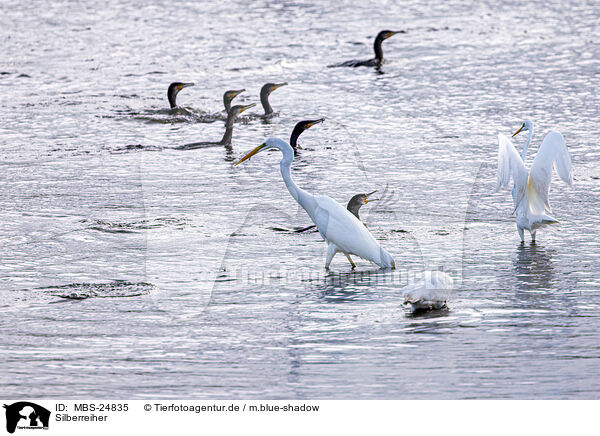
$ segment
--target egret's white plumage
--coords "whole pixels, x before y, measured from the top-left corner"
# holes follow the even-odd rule
[[[328,268],[335,254],[339,252],[344,253],[354,267],[353,263],[349,255],[355,255],[373,262],[383,268],[395,268],[395,264],[391,255],[379,245],[364,224],[343,206],[330,197],[323,195],[313,195],[298,187],[292,179],[290,169],[294,155],[293,148],[286,142],[278,138],[269,138],[266,142],[257,147],[241,159],[236,165],[249,158],[261,151],[271,148],[279,149],[283,155],[280,165],[281,174],[288,190],[292,196],[303,208],[307,213],[328,245],[327,255],[325,267]]]
[[[441,271],[427,271],[421,279],[403,288],[402,292],[404,299],[404,304],[410,305],[411,312],[443,309],[447,307],[447,301],[453,288],[453,280],[451,276]]]
[[[535,242],[535,232],[541,227],[559,222],[552,215],[548,197],[550,188],[553,166],[563,181],[572,187],[571,160],[564,138],[560,133],[553,131],[547,134],[533,162],[530,171],[525,167],[524,160],[532,134],[532,122],[527,120],[515,134],[523,130],[529,130],[529,137],[520,156],[509,138],[502,134],[498,135],[499,148],[498,153],[498,171],[496,191],[509,185],[511,178],[515,181],[512,192],[514,211],[516,218],[517,228],[522,242],[524,238],[524,229],[528,230]]]

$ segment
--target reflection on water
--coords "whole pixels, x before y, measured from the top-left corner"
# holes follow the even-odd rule
[[[517,249],[517,256],[513,263],[515,275],[525,290],[531,290],[550,289],[552,288],[554,272],[553,257],[557,250],[549,248],[545,248],[537,243],[533,243],[528,245],[521,243]]]
[[[18,0],[0,13],[3,59],[11,60],[0,74],[0,346],[5,351],[0,380],[6,397],[130,398],[598,398],[600,391],[598,348],[600,291],[598,147],[597,45],[595,36],[600,10],[594,3],[552,8],[542,1],[466,4],[454,0],[373,7],[373,3],[239,1],[186,3],[186,8],[169,8],[153,0],[121,2],[115,10],[92,1],[54,2],[44,15],[27,13],[30,5]],[[538,232],[538,244],[519,246],[509,192],[494,193],[498,133],[510,134],[524,118],[534,119],[540,133],[555,129],[563,132],[572,153],[576,184],[572,190],[553,183],[553,209],[561,224]],[[360,259],[354,272],[342,254],[333,259],[331,274],[324,271],[326,245],[317,233],[270,230],[303,228],[312,223],[288,193],[279,173],[280,153],[267,153],[235,169],[231,163],[272,135],[287,139],[298,120],[323,118],[328,121],[302,135],[303,148],[291,170],[297,184],[311,193],[328,195],[344,205],[355,193],[379,190],[379,200],[362,207],[361,216],[377,240],[394,256],[398,271],[381,271]],[[450,310],[411,318],[402,304],[400,273],[445,267],[459,285],[448,302]],[[232,146],[183,151],[173,149],[194,140],[223,137],[222,91],[245,88],[238,104],[259,103],[259,90],[265,82],[289,82],[285,91],[273,96],[278,118],[244,117],[235,125]],[[385,23],[407,23],[408,33],[386,47],[385,75],[371,68],[325,68],[333,61],[353,58],[370,51],[375,33]],[[165,110],[167,84],[182,77],[198,84],[185,90],[184,108]]]
[[[327,302],[343,302],[372,297],[376,292],[377,287],[392,282],[391,271],[384,271],[376,267],[369,270],[352,271],[347,273],[329,273],[325,278],[323,284],[316,286],[320,296]]]

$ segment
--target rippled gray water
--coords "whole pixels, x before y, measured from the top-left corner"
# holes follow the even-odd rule
[[[600,389],[600,199],[598,5],[593,2],[514,2],[467,4],[456,2],[205,2],[8,2],[0,3],[0,252],[2,391],[6,397],[99,398],[599,398]],[[342,255],[336,257],[331,275],[324,272],[325,245],[315,233],[296,234],[275,230],[310,224],[286,190],[278,171],[279,154],[265,153],[233,169],[232,161],[273,134],[287,139],[297,120],[325,116],[326,122],[305,132],[299,141],[304,147],[292,171],[297,183],[309,191],[327,194],[344,203],[354,194],[378,189],[381,200],[363,207],[361,216],[400,266],[395,273],[378,271],[363,260],[353,274]],[[538,232],[538,245],[518,244],[509,191],[494,194],[498,132],[511,134],[528,117],[536,128],[528,164],[548,130],[562,131],[573,159],[575,185],[571,190],[555,178],[550,199],[561,225]],[[200,124],[194,114],[221,111],[221,94],[227,89],[248,89],[236,101],[257,103],[260,86],[269,81],[290,83],[270,96],[278,118],[236,124],[232,149],[172,150],[183,143],[221,138],[223,123]],[[409,273],[425,268],[447,270],[457,281],[447,312],[421,317],[408,317],[399,290]],[[408,30],[383,43],[388,62],[380,75],[371,69],[327,69],[326,65],[347,59],[371,57],[373,35],[383,28]],[[165,113],[167,84],[176,80],[197,82],[177,97],[189,111],[172,117]],[[526,138],[516,137],[519,150]]]

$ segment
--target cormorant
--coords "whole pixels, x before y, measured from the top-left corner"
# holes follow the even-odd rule
[[[276,115],[273,110],[270,104],[268,99],[271,92],[280,87],[287,85],[287,81],[286,83],[274,84],[276,83],[268,83],[264,85],[261,89],[260,93],[260,97],[261,103],[265,112],[263,117],[271,117]]]
[[[177,95],[182,89],[187,87],[194,86],[194,83],[173,82],[169,86],[167,92],[168,101],[169,101],[171,109],[177,108],[176,99]]]
[[[377,191],[376,190],[366,194],[357,194],[352,197],[349,201],[347,205],[347,209],[360,220],[359,211],[361,207],[369,202],[369,197]]]
[[[294,153],[297,154],[297,141],[299,136],[306,130],[316,124],[324,122],[325,118],[314,120],[306,120],[298,122],[294,128],[291,135],[290,140],[290,144],[294,150]]]
[[[245,91],[245,89],[240,89],[242,90],[229,90],[224,93],[223,97],[223,101],[225,109],[227,114],[230,112],[231,104],[232,101],[236,96]]]
[[[233,127],[235,120],[239,114],[250,108],[251,108],[257,105],[253,103],[248,105],[236,105],[230,108],[227,119],[225,125],[225,132],[221,140],[217,142],[200,142],[192,143],[177,147],[177,149],[186,150],[200,148],[204,148],[221,145],[226,146],[230,146],[232,139]]]
[[[375,57],[371,59],[367,60],[351,60],[337,64],[329,65],[329,67],[357,67],[361,66],[376,67],[380,67],[385,61],[383,56],[382,43],[384,40],[398,33],[407,33],[403,30],[399,31],[384,30],[379,32],[375,39],[374,43],[374,47]]]
[[[369,196],[378,191],[376,190],[366,194],[357,194],[352,197],[347,204],[347,210],[349,211],[360,220],[359,211],[361,207],[369,202]],[[317,226],[314,225],[299,229],[294,231],[298,233],[307,231],[316,227]]]

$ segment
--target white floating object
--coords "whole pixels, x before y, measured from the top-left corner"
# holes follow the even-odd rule
[[[441,271],[426,271],[423,276],[417,281],[408,285],[402,289],[405,305],[410,305],[411,313],[422,311],[438,310],[447,308],[446,303],[453,288],[453,280],[451,276]]]

